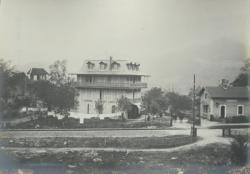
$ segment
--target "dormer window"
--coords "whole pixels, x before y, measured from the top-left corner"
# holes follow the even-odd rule
[[[136,63],[132,64],[132,69],[135,70],[136,70]]]
[[[131,62],[127,64],[127,68],[130,70],[133,70],[134,69],[133,64],[132,62]]]
[[[106,63],[102,61],[103,62],[98,63],[100,64],[100,70],[105,70],[107,67],[107,63]]]
[[[130,69],[132,68],[130,63],[128,63],[127,66],[128,70],[132,70]]]
[[[139,71],[139,68],[140,64],[136,64],[135,66],[135,70],[138,71]]]
[[[87,65],[89,70],[94,69],[95,64],[89,61],[88,63],[87,61]]]
[[[120,68],[120,64],[116,62],[113,62],[111,65],[111,69],[116,70],[118,70]]]

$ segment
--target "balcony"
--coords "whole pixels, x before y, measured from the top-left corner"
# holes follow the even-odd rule
[[[94,82],[90,83],[84,82],[76,82],[75,87],[78,88],[85,88],[102,89],[136,89],[147,88],[147,83],[138,82],[136,83],[115,83],[99,82]]]

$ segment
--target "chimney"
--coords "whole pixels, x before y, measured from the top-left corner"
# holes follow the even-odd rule
[[[225,89],[228,89],[230,87],[229,82],[229,80],[225,79],[221,79],[220,82],[220,86]]]
[[[110,58],[110,66],[109,66],[111,71],[112,67],[113,66],[111,66],[113,62],[113,59],[111,55]]]

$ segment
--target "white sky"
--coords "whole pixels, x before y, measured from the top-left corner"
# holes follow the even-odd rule
[[[185,94],[192,85],[192,74],[197,73],[197,83],[203,86],[208,85],[217,85],[219,80],[223,78],[234,79],[243,63],[242,59],[246,58],[246,35],[249,6],[249,0],[2,0],[0,8],[0,57],[13,62],[19,70],[26,71],[31,67],[43,67],[47,69],[49,64],[58,59],[68,59],[68,71],[77,71],[82,65],[84,59],[108,58],[110,56],[120,59],[128,59],[140,62],[145,72],[152,77],[148,79],[149,87],[158,86],[168,89],[172,88]]]

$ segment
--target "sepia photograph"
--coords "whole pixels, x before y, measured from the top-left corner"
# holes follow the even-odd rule
[[[250,174],[250,99],[250,0],[0,0],[0,174]]]

